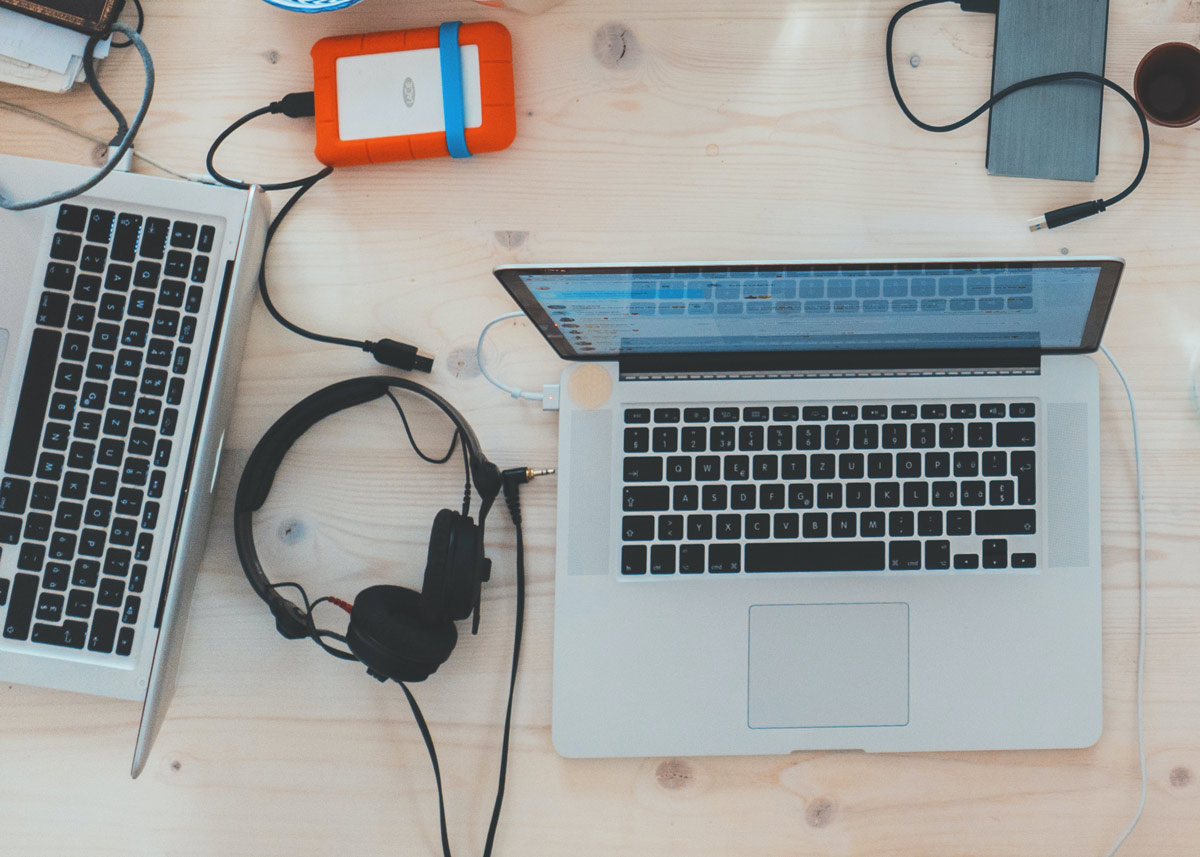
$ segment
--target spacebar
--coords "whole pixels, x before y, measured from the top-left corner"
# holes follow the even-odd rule
[[[885,570],[885,543],[881,541],[859,541],[855,542],[785,542],[750,544],[745,547],[745,572],[799,572]]]
[[[18,402],[6,465],[7,472],[21,476],[32,476],[50,394],[61,335],[58,331],[36,328],[34,332],[28,354],[24,378]]]

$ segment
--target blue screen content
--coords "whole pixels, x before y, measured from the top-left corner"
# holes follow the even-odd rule
[[[1101,270],[1098,265],[1058,266],[1024,265],[975,267],[934,266],[916,267],[830,266],[759,268],[750,271],[681,269],[652,272],[547,272],[523,276],[526,286],[569,345],[580,355],[710,352],[1002,348],[1071,348],[1080,346]]]

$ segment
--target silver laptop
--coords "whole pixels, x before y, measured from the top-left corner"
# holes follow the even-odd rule
[[[1056,258],[642,266],[503,267],[496,275],[560,355],[574,363],[562,376],[553,689],[553,744],[572,757],[783,753],[815,749],[902,751],[1078,747],[1094,744],[1101,732],[1101,592],[1098,380],[1093,360],[1124,264],[1118,259]]]
[[[22,213],[0,211],[0,569],[0,680],[144,701],[132,775],[141,771],[171,694],[195,572],[203,553],[213,486],[235,385],[269,210],[262,194],[115,172],[84,197]],[[36,198],[85,180],[91,169],[0,155],[0,186],[10,198]]]

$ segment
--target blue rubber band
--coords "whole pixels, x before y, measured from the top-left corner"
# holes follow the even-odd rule
[[[439,28],[439,48],[446,142],[450,155],[455,158],[471,157],[471,153],[467,147],[465,136],[465,113],[463,99],[463,82],[460,51],[458,38],[460,22],[443,22]]]

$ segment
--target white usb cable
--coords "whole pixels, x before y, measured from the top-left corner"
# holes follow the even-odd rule
[[[482,374],[487,381],[513,398],[541,402],[543,411],[557,411],[559,407],[559,384],[544,384],[540,393],[524,391],[517,387],[505,384],[494,378],[487,370],[483,355],[483,345],[489,330],[498,323],[512,319],[526,317],[523,312],[515,311],[497,317],[488,322],[483,328],[477,342],[476,355],[477,363]]]
[[[1139,802],[1135,813],[1127,828],[1108,853],[1108,857],[1113,857],[1124,844],[1140,820],[1145,806],[1147,794],[1147,777],[1143,722],[1143,687],[1146,626],[1146,534],[1142,470],[1136,408],[1132,391],[1119,365],[1105,346],[1101,344],[1100,349],[1112,365],[1124,387],[1130,407],[1135,461],[1139,541],[1139,590],[1137,676],[1136,680],[1137,738],[1141,781]]]

